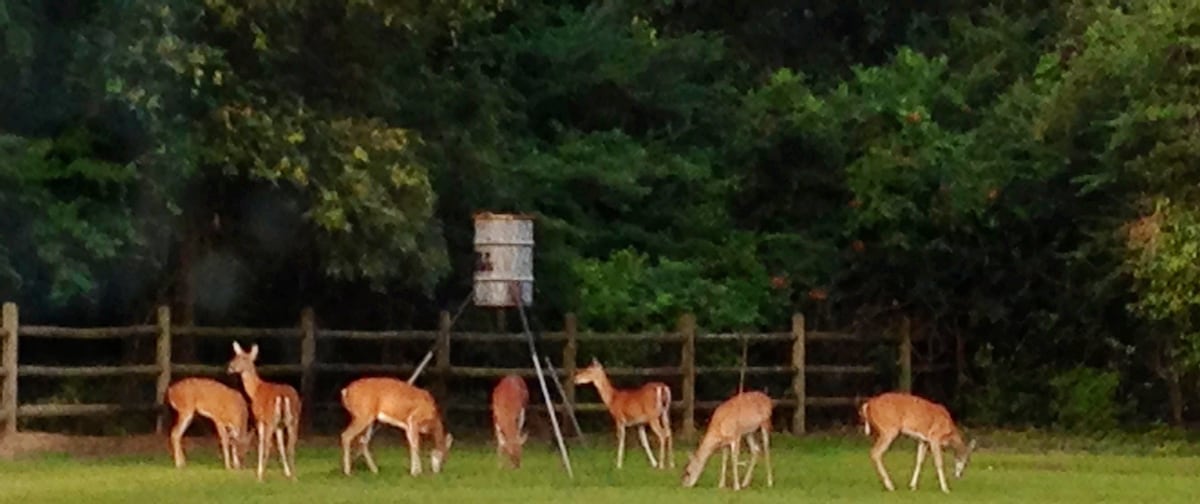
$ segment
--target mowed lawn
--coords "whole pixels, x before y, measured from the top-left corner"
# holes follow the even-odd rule
[[[950,480],[953,494],[944,497],[938,489],[931,457],[922,473],[921,487],[914,493],[906,488],[916,450],[910,440],[897,441],[886,461],[899,490],[890,494],[884,492],[867,458],[868,439],[841,437],[796,438],[778,434],[773,440],[776,486],[764,489],[764,473],[757,471],[751,488],[738,494],[715,488],[720,456],[713,456],[697,488],[680,488],[679,477],[691,443],[679,443],[675,470],[651,470],[640,447],[630,444],[624,470],[613,468],[614,450],[608,437],[592,436],[587,447],[572,447],[575,481],[567,479],[552,444],[530,441],[522,469],[514,471],[499,468],[492,446],[480,441],[456,443],[443,473],[412,478],[407,473],[408,454],[395,437],[377,437],[374,451],[382,473],[372,476],[360,463],[350,478],[340,474],[338,451],[331,447],[301,447],[298,482],[283,480],[277,458],[270,464],[267,482],[256,483],[252,470],[226,472],[216,457],[215,443],[201,441],[189,452],[189,467],[176,471],[165,451],[157,456],[123,456],[104,458],[74,458],[64,455],[42,455],[0,462],[0,502],[92,504],[138,502],[204,503],[287,502],[321,503],[350,502],[440,502],[458,504],[481,502],[633,503],[772,502],[925,502],[1193,502],[1200,497],[1200,457],[1099,455],[1080,453],[1025,453],[979,448],[963,480]]]

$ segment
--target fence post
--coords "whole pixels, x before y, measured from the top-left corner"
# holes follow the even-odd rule
[[[166,421],[167,413],[165,406],[167,389],[170,385],[172,376],[171,371],[171,315],[169,307],[164,305],[157,308],[157,321],[158,331],[156,349],[156,361],[159,371],[156,384],[156,403],[158,414],[156,425],[156,433],[162,434]]]
[[[690,439],[695,436],[696,431],[695,424],[695,386],[696,376],[695,353],[696,323],[694,315],[689,313],[682,316],[679,323],[679,329],[682,340],[681,362],[680,366],[682,377],[681,384],[684,407],[682,426],[682,437]]]
[[[574,379],[573,379],[576,372],[576,363],[578,346],[577,337],[577,319],[574,313],[567,313],[564,317],[564,329],[566,340],[563,350],[562,365],[565,377],[563,379],[565,401],[573,409],[575,404],[576,390]]]
[[[11,302],[5,302],[2,309],[3,326],[6,331],[3,358],[3,366],[5,371],[3,393],[3,408],[6,426],[5,430],[6,434],[12,434],[17,432],[18,405],[17,390],[18,366],[18,340],[19,318],[18,308],[16,304]]]
[[[450,355],[451,331],[451,316],[448,311],[442,310],[439,316],[439,327],[438,338],[436,346],[436,361],[437,379],[434,384],[436,388],[435,393],[439,400],[444,400],[446,395],[447,385],[446,383],[451,371]]]
[[[803,314],[798,313],[793,315],[792,320],[793,349],[792,356],[792,365],[794,369],[794,374],[792,386],[797,403],[793,418],[792,431],[794,435],[803,435],[806,431],[806,371],[805,367],[806,357],[806,342],[805,319]]]
[[[307,306],[302,309],[300,322],[301,332],[300,362],[301,366],[301,393],[302,401],[315,402],[313,398],[315,378],[316,338],[315,329],[315,314],[312,306]],[[313,413],[310,407],[309,415],[302,415],[301,421],[307,431],[311,424]]]
[[[900,331],[899,356],[900,373],[899,380],[899,390],[906,393],[912,393],[912,356],[911,323],[908,316],[904,316],[901,321]]]

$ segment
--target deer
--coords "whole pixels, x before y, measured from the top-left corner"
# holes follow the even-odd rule
[[[507,457],[512,468],[520,468],[522,448],[528,438],[528,434],[523,432],[529,395],[524,379],[515,375],[507,375],[500,380],[492,391],[491,400],[492,419],[497,443],[497,455],[499,460]]]
[[[908,393],[888,392],[870,398],[861,405],[859,413],[864,425],[864,433],[870,436],[874,430],[876,438],[869,455],[887,491],[894,491],[894,485],[882,461],[884,455],[898,436],[903,434],[918,440],[915,468],[909,486],[911,490],[916,490],[927,449],[932,452],[942,492],[949,493],[943,466],[943,447],[948,446],[955,451],[954,477],[961,478],[976,444],[975,439],[966,445],[959,430],[947,409],[942,405]]]
[[[767,487],[773,487],[773,470],[770,457],[770,437],[773,400],[760,390],[738,393],[718,406],[713,413],[705,433],[695,452],[689,456],[689,460],[682,477],[683,487],[694,487],[714,449],[722,448],[722,465],[718,488],[726,487],[727,462],[732,454],[732,487],[735,492],[749,485],[760,450],[763,454],[766,467]],[[743,480],[739,480],[738,472],[740,444],[744,438],[751,449],[751,457]],[[761,448],[753,437],[756,430],[761,434]]]
[[[613,419],[616,429],[618,449],[616,463],[617,470],[622,468],[626,441],[626,428],[637,426],[641,443],[653,468],[675,467],[674,460],[672,436],[669,412],[672,399],[670,389],[666,384],[659,382],[647,383],[636,389],[617,389],[612,386],[602,364],[594,358],[589,366],[575,374],[574,380],[576,384],[593,384]],[[659,458],[656,459],[649,444],[645,430],[647,424],[659,440]]]
[[[341,403],[352,419],[341,435],[343,473],[348,476],[351,472],[351,448],[356,442],[372,473],[378,473],[378,468],[369,450],[369,445],[376,421],[399,428],[405,432],[410,451],[410,475],[419,476],[423,471],[419,453],[421,435],[426,434],[432,437],[434,445],[430,453],[431,468],[435,474],[441,471],[454,437],[446,431],[438,406],[429,392],[399,379],[387,377],[368,377],[357,379],[341,390]]]
[[[258,436],[258,452],[257,477],[258,481],[263,481],[266,462],[269,457],[269,441],[274,437],[279,451],[285,477],[295,480],[295,453],[301,409],[301,400],[295,388],[290,385],[265,381],[260,378],[255,365],[259,352],[258,344],[254,344],[247,353],[235,340],[233,344],[234,355],[227,367],[227,373],[240,375],[244,390],[249,398]]]
[[[204,378],[185,378],[172,384],[165,393],[166,402],[176,413],[176,421],[170,433],[171,450],[176,468],[182,468],[187,464],[181,438],[197,414],[211,420],[218,435],[225,469],[241,469],[241,462],[248,450],[250,441],[247,429],[248,414],[246,401],[240,392],[215,380]]]

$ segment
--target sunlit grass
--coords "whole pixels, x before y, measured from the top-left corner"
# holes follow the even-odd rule
[[[480,502],[598,502],[662,504],[704,502],[894,502],[906,501],[1037,502],[1191,502],[1200,491],[1200,459],[1191,457],[1110,455],[1054,452],[1044,454],[980,449],[973,458],[964,480],[950,480],[953,495],[946,497],[939,493],[931,459],[922,473],[921,487],[915,492],[904,489],[885,494],[867,458],[866,438],[795,438],[778,434],[773,441],[776,487],[764,488],[763,472],[756,472],[753,488],[738,494],[714,488],[720,459],[714,456],[696,489],[680,488],[679,477],[690,443],[680,443],[674,471],[652,471],[639,447],[630,445],[623,471],[613,468],[614,451],[607,438],[591,437],[591,447],[572,447],[576,478],[568,481],[552,444],[530,441],[522,469],[514,471],[499,468],[492,447],[479,442],[456,444],[443,474],[427,473],[414,479],[407,474],[408,453],[394,438],[377,438],[375,452],[382,473],[373,476],[360,464],[351,478],[341,475],[337,450],[327,447],[301,447],[298,482],[284,481],[276,458],[270,466],[266,483],[255,482],[253,471],[227,472],[221,466],[213,447],[204,442],[191,450],[188,468],[175,470],[168,455],[85,458],[49,455],[0,462],[0,502],[62,502],[76,504],[143,502],[310,502],[447,502],[457,504]],[[889,454],[887,463],[897,486],[906,487],[915,452],[911,441],[899,441]]]

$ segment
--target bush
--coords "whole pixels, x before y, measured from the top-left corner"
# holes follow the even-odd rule
[[[1057,375],[1050,383],[1055,395],[1056,424],[1061,428],[1074,431],[1087,432],[1105,432],[1113,430],[1117,427],[1120,408],[1116,398],[1116,391],[1119,384],[1119,375],[1113,371],[1106,371],[1082,366]]]

